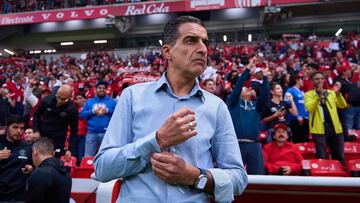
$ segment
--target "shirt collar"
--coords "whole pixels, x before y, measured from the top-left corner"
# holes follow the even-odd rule
[[[155,88],[155,92],[157,92],[161,90],[169,91],[172,95],[176,97],[172,90],[170,85],[166,77],[167,73],[166,71],[162,76],[156,83]],[[196,81],[195,85],[188,96],[188,97],[199,96],[201,97],[202,102],[205,102],[204,92],[203,91],[200,87],[200,84],[198,79],[196,77]]]

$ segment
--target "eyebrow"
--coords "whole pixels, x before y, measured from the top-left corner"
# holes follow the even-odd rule
[[[184,40],[188,39],[192,39],[199,40],[201,37],[194,35],[188,35],[184,37]],[[209,44],[209,39],[207,38],[203,38],[202,41],[207,47]]]

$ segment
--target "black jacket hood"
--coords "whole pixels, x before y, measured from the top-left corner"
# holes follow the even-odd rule
[[[42,167],[51,167],[55,169],[60,173],[62,174],[66,174],[67,172],[67,171],[66,167],[65,167],[63,162],[60,159],[53,157],[46,159],[41,163],[39,167],[41,166]]]

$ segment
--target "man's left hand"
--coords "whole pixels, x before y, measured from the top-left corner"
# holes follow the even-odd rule
[[[160,153],[154,153],[151,158],[152,168],[156,176],[168,183],[173,184],[182,184],[191,186],[194,185],[195,181],[200,174],[199,169],[185,162],[183,159],[176,155],[169,152],[162,152]]]
[[[28,164],[26,165],[21,169],[24,174],[27,174],[32,172],[33,168],[33,166]]]

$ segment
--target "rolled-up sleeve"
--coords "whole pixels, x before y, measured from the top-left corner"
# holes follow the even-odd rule
[[[155,137],[156,132],[153,132],[133,142],[133,138],[132,125],[133,121],[132,110],[132,98],[130,89],[125,89],[120,98],[119,102],[118,102],[106,132],[98,153],[95,157],[94,161],[95,173],[96,177],[99,181],[104,182],[119,178],[127,177],[138,173],[145,168],[149,162],[151,155],[155,152],[161,152]]]
[[[214,191],[215,200],[222,203],[225,202],[232,202],[235,195],[240,195],[245,189],[247,185],[248,181],[247,174],[243,164],[239,147],[230,115],[224,103],[220,103],[217,114],[216,132],[212,140],[212,153],[218,167],[213,169],[208,169],[213,177],[215,186]]]

